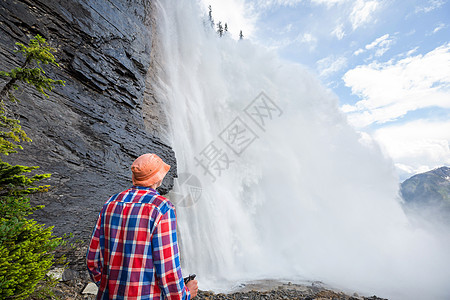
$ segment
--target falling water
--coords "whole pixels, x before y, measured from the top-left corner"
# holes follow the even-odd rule
[[[377,144],[365,139],[347,124],[345,117],[338,109],[338,100],[312,75],[299,65],[282,61],[277,55],[246,40],[236,41],[229,37],[218,38],[195,1],[179,0],[157,2],[159,48],[157,61],[160,66],[159,81],[154,83],[158,98],[166,104],[169,118],[171,142],[176,154],[181,183],[196,188],[188,199],[172,194],[171,199],[177,205],[178,227],[181,237],[181,252],[184,274],[197,273],[201,289],[223,290],[241,282],[258,279],[305,280],[320,280],[335,287],[397,299],[443,299],[450,296],[450,269],[448,239],[410,224],[399,203],[397,181],[391,161],[382,154]]]

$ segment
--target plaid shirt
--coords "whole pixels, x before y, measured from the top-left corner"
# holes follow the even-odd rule
[[[181,271],[176,230],[176,217],[174,207],[169,200],[161,196],[152,188],[133,186],[133,187],[113,196],[106,202],[101,211],[93,233],[87,254],[87,267],[92,279],[100,287],[96,299],[175,299],[190,300],[190,291],[185,287]]]

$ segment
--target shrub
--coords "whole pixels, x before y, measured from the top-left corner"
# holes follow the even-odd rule
[[[12,165],[6,162],[0,157],[0,299],[22,299],[33,293],[38,282],[42,280],[54,262],[53,250],[63,244],[63,240],[53,235],[52,231],[53,227],[46,227],[29,218],[32,212],[44,206],[31,207],[29,194],[47,191],[48,186],[39,186],[35,183],[42,179],[50,177],[50,174],[28,175],[39,167],[16,165]],[[7,80],[6,85],[0,91],[0,155],[9,155],[23,148],[18,144],[23,141],[31,141],[21,127],[20,122],[8,108],[7,101],[19,102],[13,92],[19,88],[19,82],[34,86],[42,94],[48,97],[45,91],[53,89],[54,84],[64,85],[64,82],[46,77],[42,65],[51,64],[58,66],[52,53],[56,51],[48,45],[44,38],[38,35],[29,41],[28,47],[20,43],[15,44],[20,48],[16,52],[22,53],[25,57],[25,61],[23,65],[8,72],[0,71],[0,77]]]

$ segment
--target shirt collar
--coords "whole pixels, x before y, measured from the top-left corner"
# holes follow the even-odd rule
[[[132,187],[133,189],[144,190],[153,191],[155,194],[160,195],[158,191],[150,187],[137,186],[133,185]]]

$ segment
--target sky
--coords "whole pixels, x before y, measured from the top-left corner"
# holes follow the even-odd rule
[[[238,38],[240,29],[246,39],[277,52],[281,59],[301,64],[314,74],[338,97],[340,108],[347,116],[349,123],[354,126],[364,139],[373,139],[378,142],[386,155],[393,160],[401,181],[415,174],[443,166],[450,166],[450,0],[247,0],[200,0],[206,13],[210,4],[214,21],[226,22],[232,37]]]

